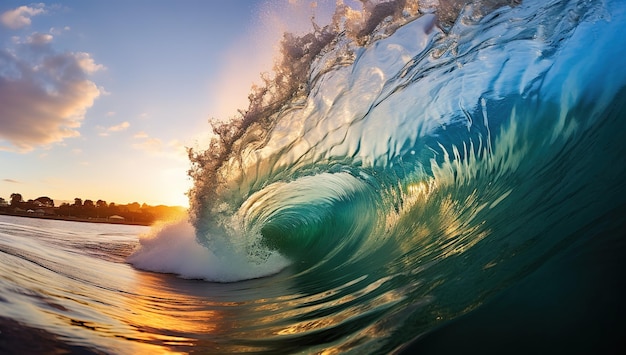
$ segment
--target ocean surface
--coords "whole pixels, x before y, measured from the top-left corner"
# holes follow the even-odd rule
[[[368,5],[361,14],[339,6],[333,24],[307,35],[286,37],[281,67],[238,118],[213,124],[215,138],[208,149],[191,151],[190,220],[147,227],[93,224],[0,216],[0,353],[267,353],[350,353],[617,354],[626,351],[626,278],[626,0],[582,1],[480,1],[472,3],[443,1],[403,1]]]

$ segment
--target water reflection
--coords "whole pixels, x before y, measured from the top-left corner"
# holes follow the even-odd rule
[[[118,318],[130,327],[126,338],[140,343],[156,345],[174,351],[196,351],[213,353],[270,351],[272,346],[264,343],[266,339],[272,338],[276,327],[285,320],[285,315],[292,316],[288,308],[289,299],[298,298],[297,294],[289,296],[291,292],[287,286],[290,279],[283,274],[268,278],[230,284],[211,283],[200,280],[187,280],[178,278],[172,275],[135,271],[135,279],[133,285],[124,296],[124,311]],[[264,298],[259,298],[259,290],[263,290]]]

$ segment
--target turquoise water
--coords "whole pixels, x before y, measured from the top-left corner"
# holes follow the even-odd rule
[[[622,136],[626,127],[625,2],[609,1],[533,1],[487,9],[482,2],[464,8],[454,23],[438,23],[434,7],[413,19],[408,14],[381,24],[366,41],[352,39],[348,30],[336,34],[310,64],[295,90],[259,115],[244,116],[243,124],[231,123],[219,144],[194,154],[191,222],[174,223],[158,229],[126,232],[120,257],[92,256],[81,247],[68,251],[59,265],[99,264],[89,270],[115,269],[104,279],[82,280],[47,266],[60,277],[61,291],[66,277],[87,295],[101,295],[74,314],[73,295],[60,303],[63,307],[35,306],[34,314],[45,313],[56,319],[52,326],[44,318],[7,316],[63,336],[63,342],[120,353],[126,344],[140,350],[215,353],[313,353],[320,352],[387,353],[394,352],[457,353],[463,351],[497,353],[612,353],[624,349],[623,262],[626,201],[626,147]],[[37,266],[52,246],[20,246],[22,222],[12,221],[0,229],[10,239],[0,244],[4,253]],[[1,296],[11,305],[10,282],[20,282],[33,294],[42,291],[27,281],[5,280]],[[63,312],[71,313],[75,322],[59,321]],[[55,238],[65,239],[69,229],[63,229]],[[120,300],[101,304],[99,297]],[[92,321],[74,334],[73,329]]]

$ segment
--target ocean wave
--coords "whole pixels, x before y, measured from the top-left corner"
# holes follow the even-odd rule
[[[139,267],[213,281],[235,281],[281,273],[307,300],[304,304],[323,304],[335,311],[303,313],[289,328],[293,337],[334,329],[349,339],[336,349],[395,349],[419,334],[480,307],[499,292],[554,261],[557,256],[592,237],[589,227],[597,223],[624,224],[623,219],[607,218],[626,206],[624,145],[618,135],[624,127],[626,69],[620,64],[626,50],[621,44],[626,10],[619,1],[475,2],[427,2],[393,1],[370,3],[359,14],[341,5],[332,24],[301,37],[286,35],[278,73],[252,94],[250,108],[232,121],[214,125],[215,138],[207,150],[190,150],[194,187],[190,192],[191,222],[165,228],[128,260]],[[334,291],[344,286],[354,298],[337,303]]]

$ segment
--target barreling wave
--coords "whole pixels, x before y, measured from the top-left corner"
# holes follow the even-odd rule
[[[227,231],[233,223],[232,217],[249,196],[275,182],[288,182],[304,176],[343,171],[370,182],[377,178],[363,176],[374,172],[367,170],[406,159],[406,152],[385,151],[388,143],[409,144],[438,123],[418,120],[414,137],[394,137],[396,132],[389,132],[386,140],[367,137],[368,130],[379,124],[369,112],[397,90],[411,82],[403,79],[413,67],[417,67],[419,59],[423,62],[442,48],[433,48],[435,43],[449,47],[457,45],[448,43],[457,34],[447,35],[460,12],[464,12],[459,21],[478,22],[483,16],[502,6],[517,3],[508,1],[484,1],[469,5],[461,1],[449,1],[438,4],[420,4],[415,1],[398,0],[386,2],[363,2],[363,11],[357,11],[339,3],[331,24],[324,27],[313,24],[314,32],[299,37],[286,33],[281,44],[281,55],[272,75],[263,74],[264,85],[252,89],[249,108],[228,122],[212,121],[214,137],[208,149],[201,151],[190,149],[189,156],[193,166],[189,173],[195,183],[189,195],[193,222],[203,243],[210,246],[217,235],[243,233],[241,229]],[[373,182],[377,189],[398,190],[396,176]],[[400,29],[400,43],[381,44]],[[411,166],[404,164],[402,168],[412,170],[401,174],[413,174],[426,159]],[[387,204],[398,206],[402,192],[397,190],[395,202],[385,197]],[[360,148],[369,144],[370,138],[379,146]],[[407,36],[415,36],[415,44],[408,40]],[[415,26],[401,28],[415,20]],[[331,88],[335,82],[341,86]]]
[[[410,340],[475,309],[517,284],[523,294],[556,282],[575,294],[591,281],[597,258],[582,250],[624,250],[616,236],[624,227],[626,150],[619,133],[625,130],[626,69],[621,62],[626,52],[623,42],[626,8],[621,1],[405,1],[364,2],[362,12],[340,4],[331,24],[303,36],[284,35],[282,55],[273,75],[263,76],[266,85],[252,89],[249,108],[231,121],[213,124],[214,138],[207,150],[189,150],[194,186],[190,192],[191,225],[169,227],[130,258],[136,266],[214,281],[237,281],[275,274],[271,286],[257,290],[270,314],[235,335],[246,345],[269,352],[303,350],[293,344],[306,344],[306,352],[323,350],[381,352],[402,349]],[[564,274],[571,264],[587,271],[579,289],[567,283],[568,277],[538,284],[534,279]],[[163,238],[181,233],[187,236],[172,256],[172,247]],[[614,275],[609,266],[600,268],[604,279]],[[578,324],[602,319],[580,316]],[[553,290],[542,290],[540,295],[551,295]],[[579,306],[586,301],[573,296]]]
[[[349,176],[368,187],[367,201],[375,207],[376,231],[403,205],[409,186],[415,182],[435,187],[447,180],[438,164],[468,164],[473,170],[482,161],[500,164],[493,173],[501,175],[513,155],[523,155],[524,147],[497,147],[491,136],[502,140],[517,133],[502,131],[509,124],[524,130],[535,129],[529,118],[508,117],[515,107],[543,103],[538,94],[548,94],[545,82],[560,46],[585,17],[603,18],[599,4],[551,2],[538,6],[505,1],[439,2],[390,1],[377,3],[365,2],[361,13],[340,4],[331,24],[301,37],[286,34],[282,43],[281,61],[276,65],[273,76],[263,75],[265,86],[253,88],[248,109],[231,121],[212,124],[215,137],[205,151],[189,150],[193,167],[189,172],[195,183],[190,193],[192,219],[200,241],[212,249],[217,238],[238,239],[246,233],[248,253],[256,258],[270,252],[257,249],[262,245],[273,246],[304,225],[324,223],[337,214],[335,204],[325,202],[309,211],[283,206],[292,204],[287,194],[281,192],[284,200],[274,197],[271,204],[253,209],[275,208],[295,217],[283,220],[279,212],[261,212],[272,217],[243,216],[250,214],[248,200],[275,190],[275,184],[288,184],[279,191],[301,189],[298,179],[316,176],[319,184],[305,195],[315,205],[316,195],[352,196],[341,187],[325,189],[327,177],[339,174]],[[554,139],[565,127],[554,127]],[[318,222],[308,221],[311,213]],[[287,224],[277,227],[276,219]],[[521,141],[521,146],[533,143]]]

